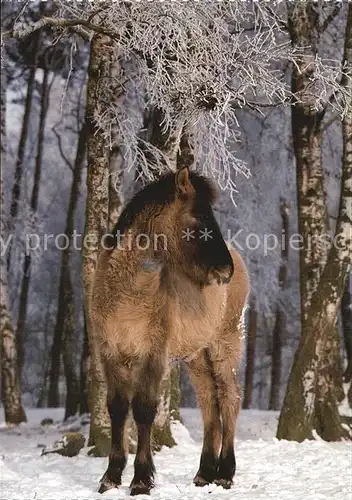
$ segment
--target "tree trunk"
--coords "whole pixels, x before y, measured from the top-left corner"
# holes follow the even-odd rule
[[[162,383],[158,408],[158,412],[153,427],[153,449],[159,449],[164,445],[170,447],[176,444],[172,436],[171,428],[170,424],[171,420],[180,420],[179,407],[180,398],[179,381],[179,366],[171,367],[165,375]],[[180,124],[180,129],[173,132],[163,131],[162,124],[163,117],[159,110],[155,110],[151,114],[150,133],[149,142],[160,150],[167,159],[170,167],[179,168],[183,168],[188,160],[193,157],[191,153],[191,148],[188,136]],[[183,144],[179,143],[183,137]]]
[[[253,388],[253,384],[255,364],[255,357],[256,335],[257,320],[256,301],[254,296],[250,302],[250,304],[248,315],[248,325],[247,344],[246,361],[245,380],[245,384],[243,406],[244,409],[248,409],[251,407]]]
[[[26,416],[21,401],[21,396],[20,385],[17,367],[17,355],[14,331],[9,310],[8,297],[8,284],[7,277],[6,256],[1,254],[0,257],[0,354],[1,376],[1,398],[4,408],[5,418],[6,424],[18,424],[26,421]],[[2,209],[0,215],[0,232],[3,238],[7,232],[4,212],[3,169],[5,165],[6,155],[6,70],[3,66],[4,50],[2,47],[1,59],[2,57],[1,80],[1,164],[0,187],[0,201]]]
[[[121,190],[123,161],[119,147],[115,146],[111,151],[109,157],[109,232],[117,222],[123,203],[123,201],[121,198]]]
[[[89,295],[98,255],[100,238],[107,231],[108,221],[109,173],[109,152],[106,146],[103,131],[96,126],[96,119],[100,106],[101,90],[100,86],[104,77],[109,76],[109,51],[104,44],[108,38],[100,35],[94,35],[91,44],[88,72],[86,111],[86,121],[88,129],[87,146],[87,161],[88,165],[87,184],[86,219],[84,240],[91,243],[83,245],[83,271],[86,318],[90,353],[89,394],[88,401],[91,417],[89,445],[94,446],[93,454],[97,456],[105,456],[109,455],[111,437],[110,420],[107,410],[107,391],[104,371],[95,334],[91,327],[89,315]]]
[[[109,177],[112,157],[105,145],[104,132],[96,127],[96,118],[104,113],[106,102],[114,102],[113,86],[116,79],[111,79],[111,71],[116,71],[118,64],[116,60],[116,45],[107,37],[95,35],[92,40],[90,57],[86,115],[89,128],[88,141],[88,151],[87,206],[85,236],[89,235],[97,242],[108,227],[109,217]],[[98,242],[95,246],[84,247],[83,260],[86,312],[90,353],[90,375],[89,405],[91,413],[90,445],[94,445],[93,454],[99,456],[106,456],[110,450],[110,421],[106,406],[106,381],[94,333],[91,328],[88,311],[88,302],[89,292],[95,268],[98,251]],[[170,401],[177,401],[178,379],[175,371],[172,376],[164,379],[156,422],[153,428],[153,434],[154,448],[174,444],[171,434],[170,423]],[[171,142],[174,153],[173,163],[176,165],[177,148],[169,136],[166,142],[159,140],[161,136],[160,122],[152,124],[155,134],[151,133],[150,142],[161,151],[169,156]],[[110,210],[110,215],[119,210],[118,204],[121,200],[115,201]],[[107,94],[111,99],[105,98]]]
[[[343,121],[343,136],[344,144],[340,204],[334,243],[328,251],[325,245],[318,245],[319,241],[310,241],[311,245],[304,245],[300,258],[301,286],[302,332],[300,343],[296,353],[279,422],[277,437],[300,441],[313,438],[316,431],[324,440],[339,440],[350,436],[342,426],[337,406],[338,398],[336,387],[336,363],[338,347],[336,331],[336,319],[351,262],[350,241],[352,202],[352,113],[347,112]],[[311,47],[308,58],[304,57],[298,68],[293,69],[292,91],[301,93],[303,104],[296,103],[292,110],[292,121],[297,168],[300,229],[306,243],[314,234],[324,237],[327,233],[327,229],[321,149],[320,115],[311,110],[307,96],[312,95],[312,78],[314,74],[314,57],[317,52],[318,30],[319,23],[313,4],[296,3],[289,7],[289,24],[293,43]],[[348,75],[342,84],[349,90],[351,110],[352,98],[352,5],[349,3],[345,40],[344,58]]]
[[[274,330],[272,340],[272,352],[271,375],[271,383],[269,401],[269,410],[278,410],[280,407],[280,393],[281,371],[281,359],[282,339],[282,335],[284,328],[284,312],[279,304],[277,306]]]
[[[65,309],[63,327],[64,334],[63,345],[63,361],[66,384],[65,414],[64,419],[65,420],[77,414],[79,402],[79,388],[78,379],[75,368],[74,357],[74,341],[76,337],[76,329],[77,321],[74,300],[74,296],[69,266],[66,270],[67,275],[65,279]]]
[[[76,209],[80,191],[83,165],[84,165],[86,146],[87,127],[83,125],[79,134],[76,155],[73,168],[73,176],[66,220],[65,233],[71,242],[62,252],[58,304],[56,322],[53,343],[51,353],[51,360],[50,381],[48,399],[48,403],[49,407],[57,407],[60,405],[59,396],[59,385],[61,352],[64,352],[64,364],[69,363],[65,368],[65,374],[69,374],[69,379],[77,381],[77,375],[71,371],[74,370],[73,360],[69,361],[70,355],[70,348],[66,349],[65,344],[66,339],[70,345],[76,332],[66,330],[66,327],[75,329],[77,322],[73,301],[71,278],[70,277],[71,253],[71,243],[74,227]],[[73,414],[76,413],[78,405],[77,387],[71,387],[71,382],[66,379],[66,390],[67,394],[66,401],[70,401],[70,412],[66,407],[66,419],[76,404],[76,409]],[[68,395],[69,393],[74,395],[75,403]]]
[[[162,171],[172,169],[174,170],[179,169],[186,165],[191,167],[194,160],[190,143],[190,138],[181,118],[174,130],[165,129],[164,114],[159,108],[156,107],[151,110],[145,110],[143,128],[145,131],[143,139],[146,141],[140,145],[141,149],[147,149],[144,153],[148,162],[148,172],[151,178],[157,178]],[[148,143],[153,147],[148,151]],[[137,179],[141,172],[137,170]]]
[[[47,406],[48,386],[49,375],[50,367],[50,359],[49,350],[50,352],[49,343],[49,327],[51,315],[51,307],[53,299],[53,295],[50,291],[50,294],[47,305],[45,322],[44,325],[44,347],[43,358],[44,356],[43,365],[43,377],[40,391],[36,407],[39,408],[43,408]]]
[[[34,34],[33,49],[34,59],[33,64],[30,68],[28,77],[26,98],[25,102],[24,113],[19,141],[15,166],[14,180],[12,190],[11,206],[10,210],[11,222],[12,228],[14,225],[18,214],[20,197],[21,195],[21,186],[24,169],[25,149],[29,130],[31,110],[33,97],[35,78],[38,61],[38,52],[40,37],[40,32],[38,31]],[[7,268],[10,269],[11,261],[12,246],[10,242],[7,257]]]
[[[111,132],[112,146],[109,153],[109,204],[108,208],[109,226],[110,231],[116,223],[123,204],[121,196],[121,187],[123,175],[123,159],[120,148],[120,142],[119,131],[114,123]],[[124,79],[120,53],[111,40],[109,45],[111,49],[109,53],[109,68],[108,68],[110,79],[108,99],[110,106],[118,108],[123,106],[124,93],[122,84],[121,83]]]
[[[343,159],[342,192],[340,206],[340,217],[337,234],[342,235],[342,239],[347,239],[347,253],[349,251],[349,261],[350,265],[348,271],[351,272],[351,248],[352,204],[352,5],[349,3],[348,14],[348,18],[345,39],[344,59],[347,63],[342,83],[349,91],[349,112],[344,117],[342,125],[343,139]],[[350,407],[352,407],[352,315],[351,292],[349,294],[349,308],[346,303],[346,307],[347,311],[343,316],[344,337],[349,339],[351,349],[348,351],[346,344],[346,350],[348,354],[348,363],[347,370],[350,366],[350,376],[349,387],[347,396]],[[345,300],[347,304],[347,293],[345,288],[344,294]],[[349,283],[351,283],[351,273],[348,274]],[[346,370],[344,377],[346,381]]]
[[[40,113],[38,133],[37,144],[37,152],[36,156],[34,178],[30,206],[32,215],[36,213],[38,205],[40,183],[41,177],[43,149],[45,124],[48,107],[49,88],[48,83],[49,73],[48,69],[44,69],[41,91]],[[24,365],[24,337],[26,317],[27,312],[28,296],[30,282],[31,254],[29,253],[25,255],[23,267],[23,274],[21,286],[18,317],[16,333],[16,338],[18,357],[18,367],[21,381],[21,377]]]
[[[80,366],[80,396],[79,409],[80,415],[87,413],[89,413],[88,398],[88,389],[89,367],[90,356],[89,349],[88,333],[86,324],[85,313],[84,316],[84,332],[83,345]]]
[[[180,416],[178,407],[179,403],[179,373],[178,368],[173,367],[165,372],[164,377],[161,384],[159,401],[157,415],[154,422],[152,432],[152,446],[155,451],[159,451],[164,446],[171,447],[176,444],[172,435],[170,424],[171,420],[180,420]]]
[[[289,248],[288,239],[289,226],[288,207],[284,199],[281,199],[280,204],[280,211],[282,222],[282,233],[284,237],[283,244],[281,248],[281,262],[279,270],[279,297],[276,312],[275,324],[273,333],[272,346],[271,384],[269,403],[269,410],[278,410],[280,406],[281,369],[281,362],[282,340],[285,327],[285,313],[281,305],[281,296],[287,287],[288,261],[288,252]]]
[[[346,285],[341,304],[341,313],[343,334],[346,354],[347,360],[347,364],[346,368],[344,372],[344,383],[350,383],[352,379],[352,305],[351,292],[352,282],[350,274],[349,276]]]

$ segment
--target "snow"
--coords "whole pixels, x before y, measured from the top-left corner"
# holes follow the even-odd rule
[[[207,500],[257,500],[261,499],[290,500],[352,500],[351,468],[352,464],[352,447],[349,442],[327,443],[320,440],[300,443],[281,441],[274,439],[278,413],[253,410],[243,410],[240,415],[237,433],[237,472],[232,490],[225,490],[214,485],[197,489],[191,482],[197,469],[201,450],[202,427],[199,410],[183,409],[182,414],[185,426],[177,423],[173,427],[173,433],[179,445],[171,449],[165,448],[155,456],[157,475],[157,485],[150,496],[140,496],[141,500],[148,498],[156,500]],[[78,457],[66,458],[56,454],[41,456],[41,446],[51,444],[62,436],[63,431],[77,428],[77,420],[65,426],[59,423],[63,416],[63,409],[27,409],[27,415],[29,422],[18,427],[6,428],[0,413],[0,500],[102,500],[125,499],[129,497],[128,486],[133,476],[133,456],[129,457],[128,465],[124,474],[122,487],[100,495],[96,491],[99,479],[105,470],[107,459],[87,457],[88,448],[84,448]],[[40,426],[41,419],[51,417],[56,424],[44,427]],[[84,426],[84,432],[88,433],[88,426]]]

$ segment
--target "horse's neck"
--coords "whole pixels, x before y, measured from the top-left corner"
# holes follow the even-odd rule
[[[190,307],[202,308],[205,298],[204,292],[199,285],[191,281],[180,269],[173,267],[165,267],[161,274],[161,281],[169,296],[175,299],[181,308],[186,310]]]
[[[133,244],[129,247],[120,249],[114,252],[112,259],[112,266],[120,284],[124,294],[151,297],[157,293],[163,295],[175,298],[181,307],[187,308],[191,302],[200,306],[204,299],[204,294],[198,285],[194,283],[184,274],[179,266],[168,265],[164,265],[156,259],[152,249],[141,250]]]
[[[142,250],[133,245],[127,248],[116,249],[111,257],[111,263],[112,269],[117,278],[122,290],[130,295],[134,291],[140,295],[144,290],[146,295],[150,294],[152,290],[155,290],[155,282],[159,277],[162,267],[153,256],[152,250]]]

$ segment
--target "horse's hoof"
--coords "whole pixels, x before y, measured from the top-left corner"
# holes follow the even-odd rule
[[[117,488],[121,485],[111,480],[107,477],[103,477],[101,481],[100,486],[98,490],[98,493],[102,493],[101,494],[107,491],[112,489]]]
[[[153,485],[148,482],[138,481],[140,482],[134,483],[132,481],[130,488],[131,488],[130,495],[133,496],[144,494],[145,495],[149,495],[150,491],[153,486]]]
[[[202,476],[198,475],[193,479],[193,483],[198,487],[202,487],[210,484],[211,482],[211,481],[204,479]]]
[[[232,485],[233,485],[233,481],[231,480],[226,479],[222,479],[218,478],[219,479],[215,479],[214,483],[218,486],[222,486],[225,489],[231,489]]]

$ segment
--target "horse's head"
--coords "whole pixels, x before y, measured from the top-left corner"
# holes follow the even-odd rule
[[[169,173],[147,186],[134,196],[122,212],[113,232],[124,234],[129,230],[135,235],[136,243],[141,236],[147,236],[153,244],[149,246],[146,252],[142,251],[145,256],[144,267],[151,270],[167,265],[170,269],[181,270],[193,281],[201,285],[210,284],[214,282],[225,283],[229,281],[233,273],[233,262],[212,211],[212,204],[215,198],[215,190],[211,183],[201,176],[184,168],[175,174]],[[142,237],[141,243],[145,241]]]
[[[214,283],[226,283],[231,279],[234,269],[232,258],[213,213],[212,204],[215,198],[215,189],[208,180],[192,172],[186,167],[176,173],[175,180],[176,195],[166,214],[169,219],[168,227],[172,227],[168,240],[168,251],[170,258],[174,258],[185,274],[192,280],[202,285]]]

